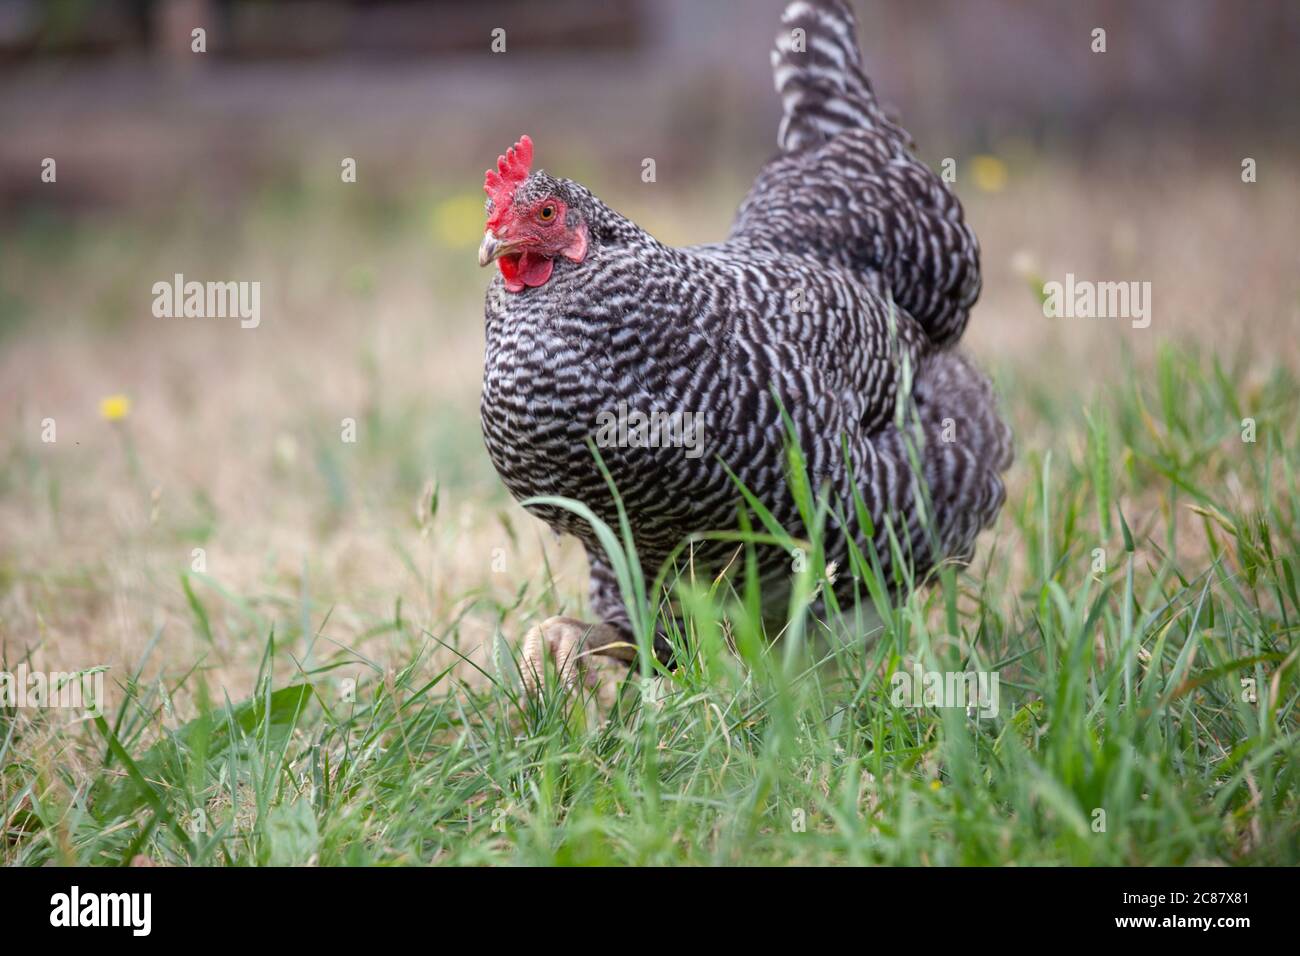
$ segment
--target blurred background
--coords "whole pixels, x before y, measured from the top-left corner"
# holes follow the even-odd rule
[[[245,196],[259,179],[312,168],[309,158],[344,146],[365,155],[368,178],[475,171],[523,122],[550,151],[572,150],[596,168],[655,150],[667,180],[700,175],[729,160],[740,148],[766,154],[777,115],[766,56],[782,0],[547,0],[436,0],[427,3],[384,0],[7,0],[0,4],[0,66],[4,71],[3,197],[88,205]],[[991,149],[1013,139],[1026,145],[1112,152],[1124,126],[1146,135],[1194,135],[1208,158],[1226,139],[1265,133],[1294,140],[1300,87],[1300,4],[1267,0],[1192,0],[1134,3],[1123,0],[891,0],[862,0],[857,6],[873,78],[928,151]],[[59,199],[40,195],[28,171],[31,152],[68,146],[77,143]],[[1091,51],[1090,30],[1108,31],[1104,57]],[[205,28],[207,54],[193,54],[191,30]],[[490,52],[491,30],[506,30],[505,53]]]
[[[563,0],[218,2],[214,0],[0,0],[0,629],[9,660],[29,651],[66,665],[133,664],[159,635],[178,668],[200,658],[234,689],[248,685],[267,632],[306,642],[329,620],[325,639],[397,660],[427,631],[476,655],[497,628],[515,634],[519,589],[546,587],[556,602],[581,602],[585,572],[574,548],[554,543],[504,495],[482,450],[477,421],[485,274],[474,261],[483,226],[482,171],[524,131],[536,140],[538,165],[583,183],[667,242],[719,240],[751,179],[773,150],[778,112],[767,60],[782,0]],[[1295,367],[1300,297],[1300,99],[1300,3],[1265,0],[912,0],[858,0],[867,70],[933,166],[954,159],[957,189],[983,245],[986,285],[965,344],[996,376],[1024,448],[1059,442],[1045,404],[1076,408],[1123,372],[1120,360],[1176,341],[1256,368]],[[1045,320],[1039,303],[1042,283],[1065,276],[1153,283],[1152,326],[1138,331],[1122,320]],[[236,320],[154,318],[151,287],[179,272],[196,281],[260,281],[262,324],[243,331]],[[339,439],[343,419],[358,422],[356,443]],[[642,182],[643,159],[655,159],[655,181]],[[1095,28],[1105,29],[1106,52],[1093,52]],[[1256,182],[1242,182],[1244,160],[1254,160]],[[344,160],[355,160],[356,182],[341,177]],[[543,552],[555,573],[538,585]]]

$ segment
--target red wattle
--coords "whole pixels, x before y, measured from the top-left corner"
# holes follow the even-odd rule
[[[536,287],[545,284],[550,278],[553,268],[553,260],[529,251],[517,254],[503,256],[498,259],[499,268],[504,280],[506,289],[511,292],[521,292],[527,287]]]

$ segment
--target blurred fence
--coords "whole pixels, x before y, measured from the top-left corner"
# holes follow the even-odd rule
[[[36,196],[33,162],[58,150],[83,168],[55,200],[62,203],[137,201],[195,184],[177,170],[202,156],[220,193],[222,176],[242,182],[279,162],[276,144],[353,143],[382,168],[424,167],[450,177],[466,176],[511,138],[526,129],[553,150],[578,141],[604,158],[632,159],[650,152],[680,171],[704,168],[750,150],[770,150],[777,110],[766,57],[784,0],[441,0],[435,2],[192,0],[0,0],[0,205]],[[1203,138],[1300,139],[1300,3],[1269,0],[857,0],[864,47],[876,87],[927,147],[989,149],[1010,136],[1047,144],[1116,144],[1123,129],[1161,126]],[[1106,53],[1094,53],[1093,30],[1106,30]],[[193,30],[204,30],[204,53],[194,53]],[[505,51],[492,49],[498,29]]]

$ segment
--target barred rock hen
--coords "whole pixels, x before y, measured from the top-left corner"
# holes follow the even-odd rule
[[[1005,497],[1000,475],[1011,462],[1011,437],[985,378],[954,350],[980,289],[978,245],[956,198],[939,178],[911,154],[911,137],[884,114],[862,69],[852,13],[840,0],[796,1],[787,7],[772,60],[784,114],[778,135],[780,153],[761,170],[725,242],[684,248],[663,245],[579,184],[532,169],[533,144],[525,135],[486,175],[488,222],[478,260],[498,264],[486,305],[486,364],[480,413],[487,449],[503,481],[517,498],[558,495],[580,500],[610,524],[617,520],[613,501],[587,444],[602,414],[623,409],[702,413],[703,454],[692,456],[679,447],[601,447],[601,453],[624,502],[643,567],[656,570],[688,534],[735,527],[739,495],[727,466],[794,535],[804,532],[786,476],[781,406],[791,415],[814,488],[826,487],[843,514],[854,515],[852,477],[872,516],[874,548],[890,577],[890,526],[919,576],[943,559],[968,559],[976,534],[993,520]],[[580,672],[579,655],[598,652],[630,660],[628,617],[611,570],[591,528],[565,509],[531,507],[553,529],[581,538],[589,556],[594,624],[554,617],[530,631],[523,650],[525,682],[535,689],[547,654],[570,684]],[[791,557],[773,548],[759,558],[766,607],[779,611],[790,592]],[[844,566],[847,534],[866,550],[867,534],[854,524],[828,533],[828,557]],[[720,567],[734,546],[697,545],[695,566]],[[660,634],[654,651],[665,662],[671,649]],[[853,583],[845,573],[835,587],[851,597]]]

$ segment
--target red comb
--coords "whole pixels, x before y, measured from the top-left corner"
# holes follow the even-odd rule
[[[493,212],[487,224],[490,228],[499,225],[510,206],[514,191],[528,177],[533,156],[533,143],[527,134],[520,136],[519,141],[502,156],[498,157],[497,170],[487,170],[485,177],[485,191],[493,202]]]

